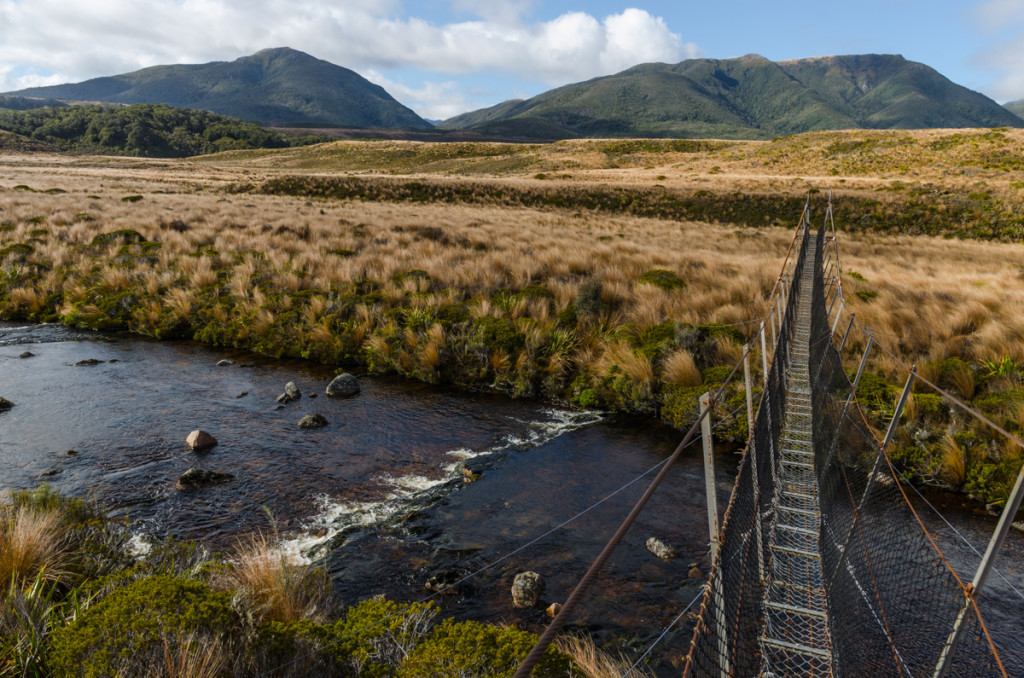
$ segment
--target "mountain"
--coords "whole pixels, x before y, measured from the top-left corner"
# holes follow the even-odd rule
[[[1024,99],[1010,102],[1004,105],[1005,108],[1013,113],[1018,116],[1024,118]]]
[[[384,89],[371,83],[352,71],[289,48],[275,48],[230,62],[214,62],[206,64],[156,66],[125,74],[89,80],[81,83],[31,88],[8,94],[29,97],[130,104],[157,103],[180,108],[196,108],[265,125],[341,127],[432,128],[430,124],[391,97]]]
[[[498,134],[552,138],[645,136],[660,137],[766,138],[816,130],[861,128],[878,129],[904,129],[942,127],[1024,127],[1024,121],[981,94],[955,84],[931,68],[896,55],[835,56],[776,62],[754,54],[734,59],[693,59],[673,65],[656,63],[639,65],[617,74],[557,88],[528,100],[509,101],[447,120],[439,126],[450,129],[470,129]]]

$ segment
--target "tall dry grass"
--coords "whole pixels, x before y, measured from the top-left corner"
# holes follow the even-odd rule
[[[290,622],[304,620],[321,621],[325,618],[330,595],[330,580],[322,569],[307,563],[300,562],[280,549],[278,537],[259,532],[238,541],[230,565],[217,582],[220,587],[235,594],[234,604],[242,616],[256,625],[269,621]]]
[[[0,509],[0,582],[25,584],[39,576],[48,581],[55,581],[66,573],[64,566],[67,554],[64,531],[59,511],[41,511],[28,507],[14,507],[4,504]]]
[[[615,656],[597,647],[589,636],[568,635],[558,637],[555,642],[557,649],[571,657],[576,665],[586,678],[621,678],[633,665],[621,655]],[[654,674],[646,668],[638,667],[629,674],[641,678],[654,678]]]

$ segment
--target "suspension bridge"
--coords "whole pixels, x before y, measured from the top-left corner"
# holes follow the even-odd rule
[[[1001,653],[985,621],[981,593],[1024,494],[1024,471],[1020,476],[973,579],[966,582],[951,565],[916,512],[887,453],[915,380],[920,380],[1018,444],[1022,442],[906,366],[906,382],[884,436],[876,435],[855,399],[857,387],[872,350],[883,349],[870,332],[852,380],[843,366],[843,348],[856,323],[842,296],[838,249],[830,197],[821,226],[812,230],[809,199],[769,304],[771,310],[727,382],[744,372],[750,434],[720,530],[713,501],[709,507],[713,565],[703,593],[683,674],[694,678],[740,676],[779,678],[786,676],[1024,676],[1024,659],[1017,653]],[[702,403],[701,415],[613,536],[514,675],[526,678],[677,459],[703,425],[706,457],[710,457],[708,413],[727,385]],[[764,382],[755,416],[751,400],[750,358],[759,340]]]

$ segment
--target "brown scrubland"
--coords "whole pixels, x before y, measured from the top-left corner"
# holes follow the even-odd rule
[[[542,145],[349,141],[275,151],[241,151],[178,161],[17,153],[0,154],[0,316],[198,341],[429,381],[491,387],[524,396],[653,415],[682,428],[693,418],[699,393],[721,384],[765,313],[805,199],[817,226],[832,190],[847,305],[887,348],[1016,433],[1024,427],[1024,398],[1018,366],[1024,363],[1024,244],[1024,131],[999,129],[813,133],[766,142],[670,140],[581,140]],[[911,476],[969,491],[989,503],[1005,499],[1020,453],[924,388],[919,390],[893,454]],[[903,368],[879,351],[863,396],[868,409],[883,421]],[[742,404],[742,388],[730,387],[717,415],[724,416]],[[741,411],[722,436],[741,443],[748,425]],[[847,345],[853,362],[866,337],[859,331]]]

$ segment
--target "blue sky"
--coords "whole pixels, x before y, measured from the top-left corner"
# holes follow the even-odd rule
[[[231,60],[267,47],[289,46],[360,72],[425,117],[442,118],[514,98],[526,98],[556,86],[616,72],[645,61],[676,62],[693,57],[730,58],[753,52],[777,60],[834,54],[897,53],[935,68],[950,79],[1002,102],[1024,98],[1024,0],[933,1],[901,0],[743,2],[735,0],[624,1],[508,0],[105,0],[71,4],[63,0],[0,0],[0,91],[115,74],[157,64]]]

